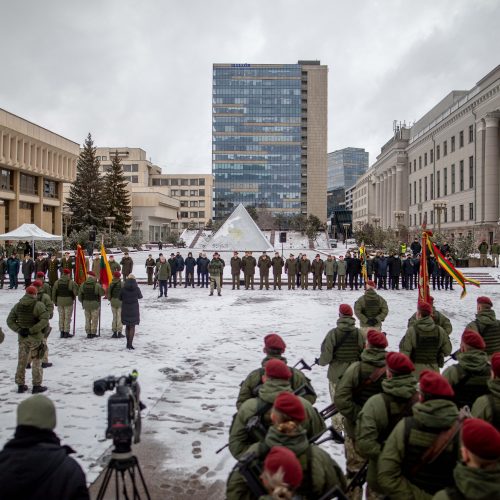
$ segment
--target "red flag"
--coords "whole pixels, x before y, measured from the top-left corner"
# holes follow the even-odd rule
[[[429,302],[429,297],[430,293],[429,286],[428,265],[427,258],[427,240],[429,236],[429,233],[426,229],[426,221],[422,225],[423,232],[422,233],[421,253],[419,275],[419,283],[418,288],[419,292],[418,297],[418,301]]]
[[[107,290],[112,279],[112,275],[107,257],[107,255],[103,244],[101,244],[100,268],[100,282],[103,288]]]
[[[85,257],[82,249],[80,245],[77,245],[77,248],[75,262],[75,281],[79,286],[85,281],[87,277],[87,273],[85,261]]]

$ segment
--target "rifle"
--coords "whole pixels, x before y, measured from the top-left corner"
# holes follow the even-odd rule
[[[338,413],[339,413],[339,411],[334,403],[332,403],[319,412],[320,416],[325,420],[326,420],[332,417]]]
[[[317,359],[315,359],[313,364],[310,365],[302,358],[292,367],[295,368],[299,365],[301,365],[299,369],[301,371],[308,370],[306,371],[311,371],[313,366],[317,365],[319,360]]]
[[[258,464],[252,464],[257,457],[256,453],[251,453],[238,462],[235,466],[234,470],[238,471],[242,475],[246,482],[248,487],[256,498],[258,498],[267,495],[267,491],[261,483],[260,478],[261,471]]]
[[[341,489],[337,486],[336,486],[323,495],[319,500],[330,500],[334,499],[343,500],[348,500],[348,498]]]
[[[366,481],[367,474],[369,461],[368,460],[363,463],[360,469],[356,473],[348,484],[347,486],[346,493],[353,491],[357,487],[361,488]]]
[[[101,303],[101,299],[99,296],[99,311],[98,328],[98,335],[100,338],[101,334],[100,332],[101,328],[101,313],[102,307]]]
[[[444,363],[445,364],[452,360],[457,360],[457,355],[461,352],[459,348],[458,350],[452,353],[449,357]]]
[[[318,445],[331,440],[338,444],[344,444],[345,440],[343,435],[339,432],[332,426],[330,426],[325,430],[314,436],[308,442]],[[328,432],[331,434],[327,437],[319,440],[320,437],[327,433]]]

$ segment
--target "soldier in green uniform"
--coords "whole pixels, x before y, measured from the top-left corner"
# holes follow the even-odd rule
[[[290,257],[286,260],[285,267],[285,272],[288,277],[287,284],[288,282],[288,290],[292,289],[295,290],[295,281],[298,267],[298,263],[295,258],[294,254],[290,254]]]
[[[48,268],[47,266],[48,276],[48,281],[50,286],[52,287],[53,285],[57,280],[59,276],[59,268],[60,264],[58,259],[57,258],[56,254],[52,254],[48,262]]]
[[[109,266],[112,273],[117,272],[121,272],[121,268],[120,264],[116,261],[113,255],[110,255],[108,259]]]
[[[258,396],[258,389],[262,386],[265,375],[265,365],[271,359],[278,359],[282,361],[286,364],[287,360],[283,355],[286,349],[286,345],[282,338],[275,333],[264,336],[264,347],[263,351],[266,355],[261,364],[261,368],[252,371],[240,385],[240,390],[238,396],[236,405],[237,409],[247,400]],[[293,392],[301,387],[307,386],[309,390],[307,394],[302,396],[312,404],[316,403],[316,394],[308,378],[298,369],[289,367],[292,373],[290,384]]]
[[[471,330],[465,330],[462,336],[461,341],[460,351],[457,356],[459,363],[451,366],[445,369],[442,375],[448,380],[454,391],[456,404],[460,409],[464,406],[472,407],[477,398],[488,393],[488,389],[487,382],[490,377],[490,368],[487,355],[484,351],[485,345],[484,341],[478,333]]]
[[[499,263],[500,245],[497,241],[493,241],[495,242],[491,245],[490,253],[491,251],[492,261],[492,267],[499,267]]]
[[[467,325],[465,329],[477,331],[484,339],[486,346],[485,351],[490,356],[495,352],[500,352],[500,322],[496,318],[495,312],[493,309],[493,303],[489,297],[481,296],[477,298],[477,308],[476,319]]]
[[[324,263],[324,267],[327,284],[327,289],[330,290],[335,286],[335,278],[337,274],[338,265],[336,260],[334,259],[332,255],[329,255]]]
[[[485,420],[493,425],[500,431],[500,352],[494,354],[491,358],[491,377],[487,383],[489,390],[489,394],[481,396],[477,399],[472,407],[471,413],[475,417]]]
[[[45,274],[40,271],[36,273],[36,279],[42,282],[42,288],[44,292],[50,296],[51,296],[52,291],[51,293],[52,288],[50,284],[49,283],[45,281]]]
[[[62,276],[54,285],[52,292],[52,301],[57,306],[59,317],[60,338],[69,338],[73,335],[70,334],[72,314],[73,314],[74,302],[78,294],[78,285],[71,278],[71,270],[68,268],[64,268]]]
[[[298,264],[299,268],[300,276],[301,289],[308,289],[309,283],[309,274],[311,270],[311,264],[309,259],[308,259],[306,254],[303,254]]]
[[[73,260],[69,252],[65,252],[63,257],[61,258],[60,265],[60,273],[62,278],[64,271],[64,269],[69,269],[70,271],[70,278],[71,276],[71,272],[73,269]]]
[[[364,294],[354,303],[354,312],[360,322],[360,326],[363,334],[365,337],[367,331],[372,328],[381,331],[383,322],[387,316],[388,312],[387,302],[375,291],[376,285],[371,279],[366,282],[366,288]]]
[[[492,425],[479,419],[469,418],[463,422],[461,437],[462,442],[461,453],[461,462],[457,463],[453,473],[455,484],[452,486],[438,492],[433,496],[433,500],[445,500],[464,499],[487,500],[500,498],[500,433]]]
[[[153,285],[153,276],[155,269],[156,265],[156,261],[153,259],[151,254],[150,253],[147,260],[146,258],[145,266],[147,273],[148,281],[148,285]]]
[[[347,264],[344,259],[344,256],[341,255],[337,263],[337,270],[338,286],[338,290],[346,290],[346,282]]]
[[[25,384],[25,372],[27,364],[31,362],[32,366],[33,387],[32,392],[35,393],[44,392],[47,388],[41,385],[43,377],[43,370],[41,364],[44,352],[43,335],[43,330],[47,327],[49,319],[49,313],[43,303],[37,300],[37,289],[33,286],[29,286],[26,290],[25,294],[9,313],[7,320],[7,324],[9,328],[18,334],[19,351],[18,358],[18,364],[16,373],[15,382],[18,386],[18,393],[24,393],[29,389]]]
[[[480,255],[480,266],[482,267],[486,267],[487,265],[487,260],[488,248],[489,248],[488,244],[484,238],[478,247],[478,248]]]
[[[432,312],[431,316],[435,323],[443,328],[448,335],[451,335],[452,331],[452,325],[450,320],[441,312],[437,310],[434,306],[434,299],[432,296],[428,296],[429,302],[432,307]],[[416,320],[417,315],[415,312],[408,320],[407,328],[413,325]]]
[[[399,348],[400,352],[407,355],[412,360],[416,367],[416,375],[419,375],[422,370],[427,369],[433,370],[439,373],[439,368],[443,366],[445,356],[450,355],[452,347],[449,336],[441,326],[435,324],[432,318],[432,306],[425,302],[419,302],[417,308],[417,318],[413,325],[409,327],[400,342]]]
[[[357,418],[363,406],[370,397],[382,391],[382,382],[386,376],[385,360],[387,341],[385,334],[372,329],[368,331],[367,336],[366,348],[361,354],[361,361],[355,362],[350,365],[337,383],[334,401],[337,408],[344,418],[344,424],[346,433],[345,440],[346,472],[347,478],[351,478],[359,471],[363,464],[363,460],[355,450],[355,426]],[[352,494],[351,499],[361,499],[361,488],[355,488]]]
[[[37,300],[43,303],[49,313],[49,320],[53,318],[54,306],[51,296],[46,293],[43,288],[43,282],[40,280],[36,280],[32,283],[37,289]],[[48,368],[54,365],[49,362],[48,355],[48,349],[47,340],[50,333],[52,329],[49,324],[48,324],[43,331],[43,340],[45,348],[44,351],[44,355],[42,361],[42,368]]]
[[[210,278],[210,291],[209,295],[213,296],[215,287],[217,288],[218,296],[221,296],[221,278],[223,269],[223,265],[219,257],[219,253],[215,251],[213,258],[210,263],[208,267]]]
[[[416,400],[417,380],[413,374],[415,367],[409,358],[404,354],[393,352],[389,352],[386,357],[386,379],[382,381],[382,392],[371,397],[367,400],[358,416],[355,433],[357,450],[362,457],[369,460],[367,479],[368,486],[367,495],[368,500],[384,498],[377,481],[378,471],[377,462],[386,440],[399,420],[406,416],[411,416],[412,407]]]
[[[311,269],[313,276],[313,291],[317,288],[322,289],[322,279],[324,268],[324,261],[321,259],[320,254],[316,254],[315,258],[311,263]]]
[[[120,264],[124,282],[127,279],[128,275],[132,273],[133,269],[133,261],[128,252],[124,252],[124,255],[121,260]]]
[[[328,375],[330,395],[333,403],[335,397],[336,387],[339,380],[351,364],[359,360],[364,347],[364,340],[359,328],[356,327],[351,306],[347,304],[341,304],[339,307],[339,317],[337,321],[337,326],[329,331],[326,336],[321,345],[321,354],[318,361],[319,366],[324,366],[328,365]],[[343,430],[342,415],[338,414],[333,417],[333,424],[337,431]]]
[[[264,251],[263,256],[259,257],[258,265],[260,277],[260,289],[261,291],[265,285],[266,290],[269,290],[269,274],[271,266],[271,261]]]
[[[237,251],[234,251],[233,256],[230,260],[231,273],[232,279],[232,288],[234,291],[235,287],[240,290],[240,276],[242,265],[242,260],[239,256]]]
[[[281,291],[282,273],[284,265],[284,259],[280,256],[279,252],[275,252],[275,256],[273,258],[271,262],[273,270],[273,286],[275,291],[278,288]]]
[[[87,267],[88,270],[90,267],[95,276],[97,281],[100,274],[100,257],[98,253],[94,253],[93,260],[89,263],[89,267]]]
[[[167,285],[167,281],[172,277],[171,267],[169,263],[162,254],[156,264],[155,274],[157,279],[159,283],[159,298],[163,296],[167,297],[167,292],[168,288]]]
[[[229,449],[232,455],[238,459],[254,443],[263,441],[270,424],[269,416],[271,408],[277,396],[283,392],[292,392],[290,381],[292,374],[284,362],[277,359],[270,359],[265,366],[265,380],[258,392],[258,396],[244,402],[235,415],[230,429],[229,444]],[[307,400],[300,398],[307,414],[307,419],[304,425],[309,439],[326,429],[325,424],[318,412]]]
[[[252,291],[254,288],[254,281],[255,269],[257,264],[256,260],[253,256],[251,251],[246,251],[244,256],[242,260],[242,268],[244,273],[245,283],[245,289],[247,290],[251,287]]]
[[[271,426],[262,441],[251,445],[240,460],[248,460],[251,456],[255,457],[252,465],[259,468],[276,446],[283,446],[292,451],[298,459],[302,470],[302,474],[295,473],[296,482],[288,485],[296,487],[297,498],[320,498],[336,486],[341,490],[345,489],[346,484],[342,471],[335,461],[323,450],[314,444],[310,444],[307,429],[308,410],[302,399],[288,392],[283,392],[274,398],[270,416]],[[250,490],[246,481],[236,467],[230,475],[227,484],[226,499],[231,500],[250,500],[259,499]],[[261,476],[266,486],[266,476]],[[300,481],[301,474],[305,480]]]
[[[107,293],[107,297],[110,302],[112,313],[112,338],[124,338],[124,335],[122,333],[123,326],[121,320],[121,316],[122,302],[119,297],[120,297],[120,292],[122,288],[121,273],[118,271],[114,271],[112,280],[108,288]]]
[[[104,289],[96,282],[95,272],[90,271],[86,280],[81,286],[78,293],[79,300],[82,304],[85,314],[85,330],[88,338],[91,339],[97,337],[97,332],[101,298],[105,293]]]

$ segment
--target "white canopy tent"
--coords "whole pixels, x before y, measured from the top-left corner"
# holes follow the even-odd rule
[[[32,241],[32,252],[34,257],[34,241],[61,241],[61,246],[63,241],[63,236],[53,235],[44,231],[34,224],[29,224],[25,223],[14,230],[0,235],[0,240],[6,241],[15,240]]]

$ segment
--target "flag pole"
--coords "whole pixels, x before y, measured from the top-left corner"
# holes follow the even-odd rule
[[[75,336],[76,324],[76,303],[77,299],[75,296],[73,306],[73,337]]]

